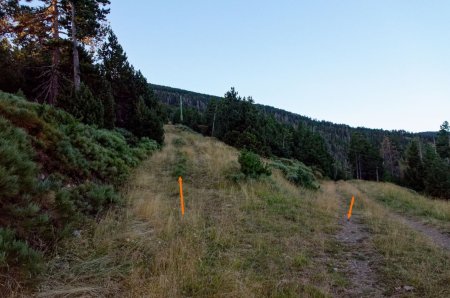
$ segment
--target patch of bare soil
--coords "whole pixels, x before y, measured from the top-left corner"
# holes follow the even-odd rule
[[[429,239],[435,244],[448,250],[450,250],[450,235],[443,233],[437,229],[428,225],[423,224],[423,223],[416,219],[408,217],[401,217],[400,221],[411,228],[419,232]]]
[[[336,236],[337,241],[343,246],[343,268],[336,268],[344,273],[349,279],[351,284],[347,287],[346,292],[341,296],[346,297],[383,297],[384,287],[379,282],[374,268],[381,257],[374,249],[372,245],[369,232],[362,222],[359,213],[353,214],[350,220],[347,220],[345,208],[348,208],[346,200],[342,199],[342,213],[343,215],[339,221],[339,224],[342,228]],[[336,193],[337,197],[340,195]]]

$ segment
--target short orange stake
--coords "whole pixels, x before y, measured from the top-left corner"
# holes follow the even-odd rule
[[[349,221],[352,214],[352,210],[355,198],[354,197],[353,195],[352,197],[349,210],[347,216],[347,218]]]
[[[184,206],[184,200],[182,184],[182,178],[180,175],[178,179],[180,191],[180,197],[181,213],[184,218],[185,209]]]

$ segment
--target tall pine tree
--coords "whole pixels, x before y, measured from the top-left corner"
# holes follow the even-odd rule
[[[443,121],[445,122],[440,126],[440,130],[438,133],[436,140],[436,150],[440,157],[445,159],[449,159],[450,157],[450,136],[449,138],[450,132],[449,124],[447,121]]]
[[[418,140],[412,140],[406,152],[406,158],[405,156],[406,164],[406,169],[404,174],[404,178],[407,185],[413,189],[420,191],[424,190],[424,166],[420,155],[419,148]]]

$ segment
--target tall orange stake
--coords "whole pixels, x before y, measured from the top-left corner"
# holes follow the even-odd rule
[[[347,216],[347,218],[349,221],[352,214],[352,210],[355,198],[354,197],[353,195],[352,197],[349,210]]]
[[[178,180],[180,191],[180,197],[181,213],[184,218],[185,209],[184,206],[183,186],[182,188],[182,178],[183,177],[179,176]]]

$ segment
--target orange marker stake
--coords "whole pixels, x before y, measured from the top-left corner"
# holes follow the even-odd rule
[[[349,210],[347,216],[347,218],[349,221],[352,214],[352,210],[355,198],[354,197],[353,195],[352,197]]]
[[[184,200],[182,184],[182,178],[180,175],[178,179],[180,190],[180,197],[181,213],[184,218],[185,209],[184,206]]]

